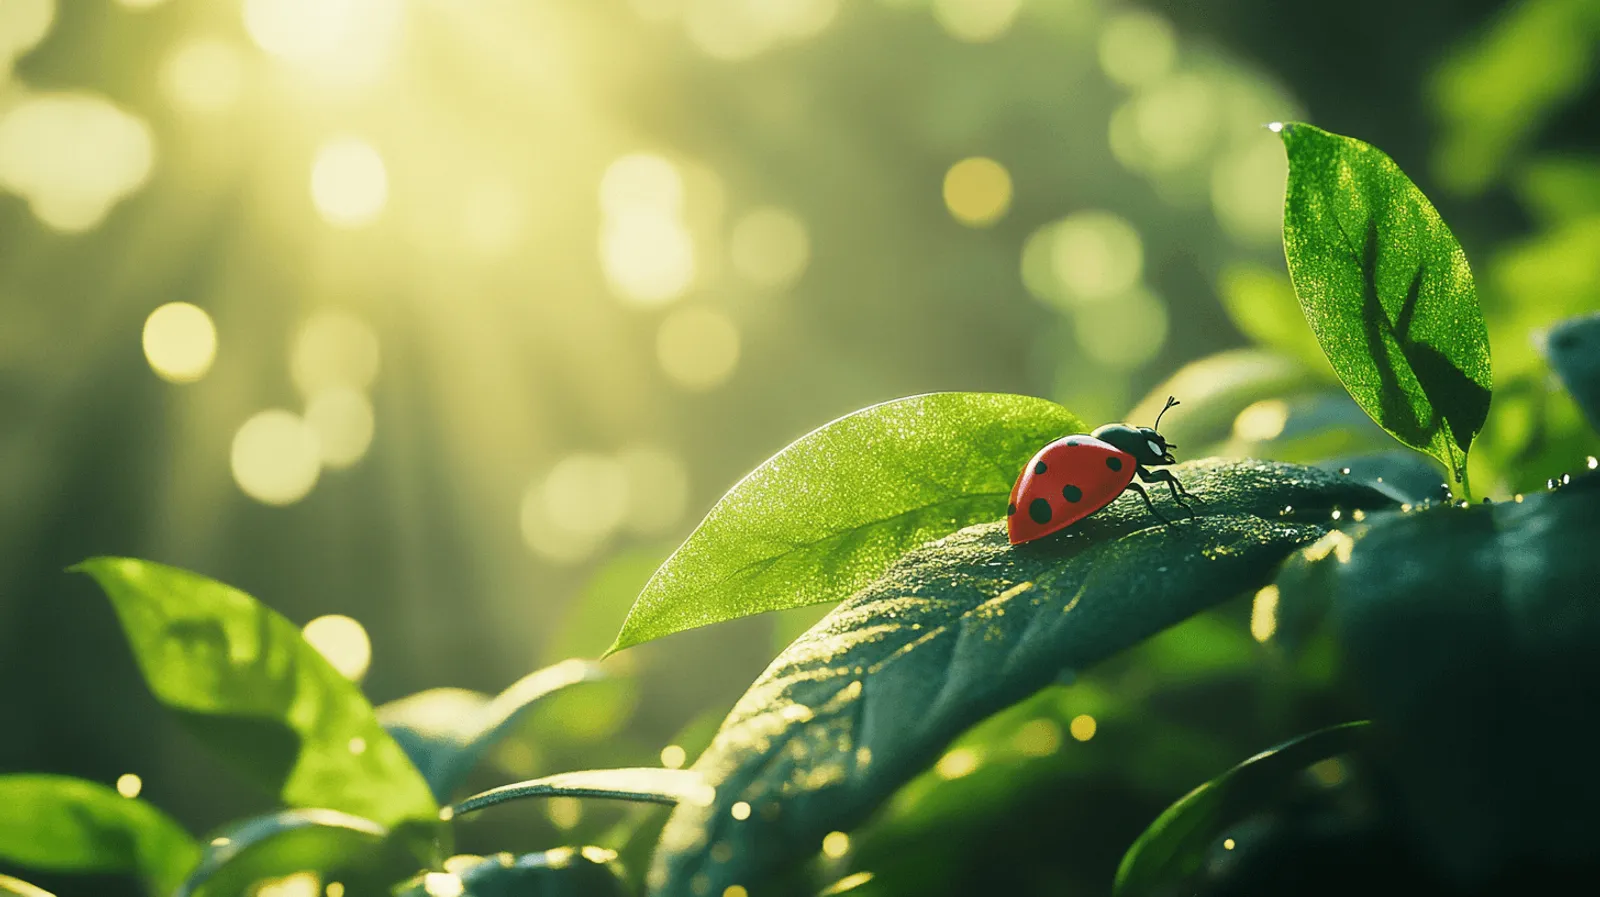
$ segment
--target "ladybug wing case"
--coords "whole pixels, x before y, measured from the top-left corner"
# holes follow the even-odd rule
[[[1092,514],[1116,499],[1132,480],[1138,465],[1134,457],[1101,440],[1085,435],[1073,435],[1044,446],[1025,466],[1011,492],[1007,520],[1010,543],[1019,544],[1052,534]]]

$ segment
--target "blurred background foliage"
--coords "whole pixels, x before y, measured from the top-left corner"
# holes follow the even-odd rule
[[[182,735],[142,688],[108,607],[62,567],[95,553],[129,554],[187,567],[246,589],[292,619],[379,703],[439,685],[493,693],[534,667],[604,650],[645,578],[728,485],[799,434],[868,403],[939,389],[1048,395],[1088,420],[1148,420],[1169,390],[1185,401],[1166,423],[1183,457],[1220,453],[1333,463],[1398,448],[1340,390],[1293,302],[1280,247],[1284,154],[1264,122],[1298,117],[1380,145],[1428,192],[1469,252],[1492,333],[1497,395],[1471,470],[1478,493],[1503,498],[1578,466],[1598,447],[1542,364],[1539,331],[1600,298],[1600,7],[1590,0],[1349,0],[1338,9],[1256,0],[527,0],[0,0],[0,768],[77,774],[143,793],[200,832],[267,805]],[[1251,636],[1249,598],[1172,631],[1091,678],[1055,688],[976,729],[863,830],[821,844],[820,877],[873,871],[918,893],[1004,863],[1016,886],[1102,894],[1125,845],[1168,801],[1259,748],[1339,715],[1274,679]],[[608,659],[619,681],[579,686],[543,707],[475,785],[585,766],[690,762],[722,714],[773,654],[826,610],[818,607],[694,631]],[[624,835],[650,812],[557,800],[509,807],[463,826],[463,850],[524,850]],[[40,880],[64,894],[113,893],[122,883]],[[1082,830],[1072,852],[1047,851],[1040,833]]]

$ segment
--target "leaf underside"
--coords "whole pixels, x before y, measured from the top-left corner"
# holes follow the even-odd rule
[[[1384,508],[1393,500],[1340,474],[1289,465],[1212,459],[1172,467],[1187,488],[1204,500],[1199,517],[1163,526],[1131,495],[1053,537],[1010,547],[1003,522],[974,526],[913,551],[876,582],[857,593],[783,653],[742,697],[695,768],[718,790],[709,807],[679,806],[665,830],[649,880],[656,895],[717,893],[734,884],[754,886],[814,848],[828,831],[847,830],[931,761],[961,731],[1054,680],[1061,671],[1083,669],[1206,607],[1267,583],[1281,557],[1324,534],[1333,508]]]
[[[1006,394],[940,393],[901,399],[866,408],[832,422],[795,441],[736,484],[647,583],[629,613],[610,652],[687,629],[754,614],[840,600],[877,577],[905,550],[979,521],[1000,519],[1020,467],[1039,447],[1062,435],[1086,431],[1082,422],[1062,407],[1042,399]]]
[[[1366,143],[1297,123],[1281,126],[1289,162],[1284,221],[1284,247],[1292,281],[1308,322],[1342,383],[1373,420],[1406,445],[1437,457],[1461,482],[1467,453],[1487,417],[1492,385],[1488,333],[1465,254],[1431,203],[1388,156]]]
[[[715,793],[699,773],[689,770],[658,768],[620,768],[569,772],[492,789],[463,800],[448,810],[453,818],[512,800],[548,797],[573,797],[607,799],[673,805],[680,803],[708,804]]]
[[[253,817],[226,829],[211,839],[200,861],[174,897],[247,897],[256,882],[303,872],[317,872],[325,875],[354,872],[375,866],[390,833],[372,821],[329,810],[297,809]],[[395,870],[398,878],[410,870]]]

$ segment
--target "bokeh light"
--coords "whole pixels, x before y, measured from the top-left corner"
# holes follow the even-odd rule
[[[736,272],[753,284],[767,288],[784,288],[795,282],[805,270],[810,258],[810,240],[804,222],[791,211],[776,207],[761,207],[748,212],[735,223],[730,235],[729,259]]]
[[[942,778],[949,780],[961,778],[977,770],[980,765],[979,757],[972,749],[963,747],[954,749],[944,754],[936,763],[934,768],[936,773]]]
[[[217,334],[210,316],[203,310],[189,303],[173,302],[158,307],[146,319],[142,333],[142,346],[147,361],[158,376],[172,383],[187,383],[199,380],[210,370],[217,353]]]
[[[672,381],[685,388],[694,391],[707,390],[723,384],[732,376],[740,355],[740,336],[737,326],[724,314],[707,308],[685,308],[674,311],[663,320],[657,335],[657,356],[663,370]]]
[[[943,185],[943,195],[947,208],[956,220],[973,227],[985,227],[999,220],[1009,208],[1012,196],[1012,182],[1007,169],[995,160],[983,157],[972,157],[958,162],[947,171]]]
[[[1096,302],[1125,294],[1140,281],[1143,271],[1143,243],[1138,233],[1127,220],[1110,212],[1090,210],[1075,213],[1036,230],[1023,245],[1022,274],[1025,285],[1038,298],[1065,308]]]
[[[824,855],[831,859],[841,859],[850,852],[850,838],[845,832],[834,831],[827,834],[823,839],[821,848]]]
[[[353,681],[360,681],[368,670],[372,656],[370,639],[364,627],[352,617],[337,614],[320,616],[306,623],[302,630],[302,637],[344,677]]]
[[[141,777],[132,773],[125,773],[118,777],[115,783],[115,788],[122,797],[132,799],[138,797],[142,790],[143,783]]]
[[[244,25],[249,36],[262,49],[284,61],[328,81],[343,84],[365,84],[381,74],[401,33],[403,0],[244,0]]]
[[[1053,754],[1060,748],[1063,733],[1058,723],[1054,720],[1046,718],[1037,718],[1024,723],[1013,736],[1012,742],[1017,751],[1026,757],[1044,757]]]
[[[383,210],[388,200],[388,175],[382,156],[368,143],[355,137],[340,137],[323,144],[317,151],[312,167],[310,185],[312,199],[317,210],[326,221],[339,227],[357,227],[373,222]]]
[[[1234,421],[1233,432],[1236,438],[1248,442],[1264,442],[1278,437],[1284,430],[1288,420],[1289,412],[1288,404],[1284,400],[1275,398],[1261,400],[1251,404],[1238,413]]]
[[[242,91],[245,74],[245,63],[239,49],[232,43],[219,38],[203,37],[187,40],[175,48],[163,63],[160,75],[161,86],[170,102],[180,110],[198,113],[217,113],[236,105]]]
[[[686,34],[692,44],[709,57],[726,62],[733,62],[749,59],[777,45],[809,39],[827,28],[839,11],[840,0],[692,0],[681,0]],[[635,7],[645,19],[669,17],[672,13],[662,1],[642,2],[635,1]]]
[[[0,85],[6,80],[12,60],[36,46],[49,32],[54,20],[55,10],[55,0],[8,0],[0,5]]]
[[[96,95],[81,93],[55,93],[28,97],[5,111],[0,119],[0,187],[25,197],[34,215],[47,225],[62,232],[82,232],[98,225],[117,201],[144,185],[154,162],[155,144],[146,122]]]
[[[1016,19],[1022,5],[1022,0],[931,0],[934,17],[949,35],[964,42],[979,43],[993,41],[1008,31]]]
[[[669,769],[678,769],[683,767],[687,760],[685,748],[675,744],[664,747],[659,754],[662,766]]]
[[[341,469],[354,465],[365,455],[372,442],[375,428],[375,415],[371,403],[363,393],[352,388],[335,386],[318,391],[306,404],[305,421],[317,435],[323,465],[328,468]]]
[[[562,459],[548,472],[543,485],[543,501],[548,517],[576,535],[596,539],[606,537],[618,528],[628,511],[628,480],[625,468],[615,459],[601,454],[581,452]]]
[[[1097,731],[1098,724],[1094,717],[1087,714],[1080,714],[1072,719],[1069,724],[1069,732],[1074,739],[1080,742],[1086,742],[1093,738]]]
[[[682,214],[684,203],[684,180],[677,166],[662,156],[650,153],[633,153],[618,158],[607,167],[600,181],[599,198],[602,214],[608,217],[623,216],[643,209],[674,217]]]
[[[1171,173],[1202,160],[1209,151],[1218,130],[1219,108],[1218,85],[1196,72],[1179,72],[1152,85],[1116,110],[1109,123],[1110,146],[1116,158],[1129,170],[1158,173]]]
[[[600,255],[605,276],[619,297],[639,305],[657,305],[676,299],[685,293],[693,282],[696,270],[693,240],[684,225],[674,216],[656,209],[639,208],[610,217],[602,226]]]
[[[1128,9],[1113,14],[1106,22],[1098,40],[1098,57],[1102,70],[1113,81],[1125,86],[1137,88],[1159,80],[1171,71],[1177,59],[1177,39],[1171,24],[1164,17],[1146,10]]]
[[[1105,301],[1083,306],[1074,312],[1074,330],[1078,345],[1084,354],[1112,369],[1125,371],[1137,368],[1155,358],[1165,343],[1168,335],[1168,314],[1165,303],[1146,288],[1137,287]]]
[[[137,10],[141,10],[153,8],[164,4],[168,0],[115,0],[118,4],[124,7]]]
[[[312,314],[299,328],[292,344],[289,365],[292,379],[301,394],[309,398],[326,389],[337,387],[364,390],[371,386],[379,371],[380,351],[378,336],[360,317],[344,309],[325,309]]]
[[[1219,156],[1213,166],[1211,178],[1211,200],[1217,219],[1227,233],[1240,243],[1271,246],[1281,239],[1285,188],[1287,173],[1287,160],[1276,135],[1261,129],[1256,138],[1243,141],[1241,145]]]
[[[671,531],[683,517],[689,499],[689,481],[684,462],[675,455],[662,449],[649,446],[635,446],[620,452],[617,457],[626,485],[629,508],[623,525],[630,531],[644,535],[659,535]]]
[[[321,452],[316,432],[299,417],[286,409],[269,409],[252,416],[237,430],[232,443],[231,468],[235,482],[244,493],[265,504],[278,506],[293,504],[307,495],[316,484],[321,468]]]

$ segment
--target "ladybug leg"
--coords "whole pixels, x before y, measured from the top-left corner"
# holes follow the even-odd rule
[[[1203,504],[1202,500],[1188,492],[1171,472],[1165,469],[1155,470],[1149,470],[1141,466],[1137,471],[1139,478],[1148,483],[1165,483],[1168,487],[1175,502],[1185,509],[1190,510],[1185,503],[1186,498]],[[1194,512],[1190,511],[1192,517]]]
[[[1150,513],[1165,524],[1171,524],[1170,520],[1156,510],[1147,492],[1136,482],[1130,481],[1126,488],[1135,492],[1142,498]]]

